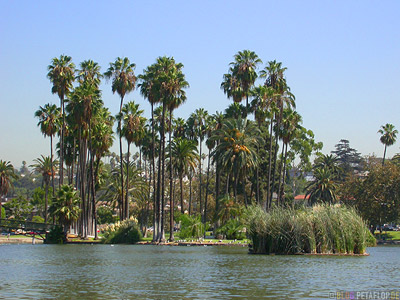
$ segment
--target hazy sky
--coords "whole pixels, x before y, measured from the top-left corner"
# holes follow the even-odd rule
[[[398,92],[400,75],[400,1],[229,1],[0,1],[0,159],[9,160],[18,168],[24,159],[30,164],[34,158],[49,154],[49,140],[41,136],[34,113],[40,106],[49,103],[59,104],[59,99],[51,93],[51,85],[46,76],[51,59],[64,54],[71,56],[76,65],[87,58],[97,61],[104,72],[117,56],[126,56],[136,63],[136,74],[139,74],[159,56],[172,56],[184,65],[184,72],[191,87],[187,91],[188,100],[175,114],[185,118],[197,108],[203,107],[210,113],[223,110],[231,103],[220,89],[220,84],[235,53],[244,49],[255,51],[264,63],[276,59],[288,68],[286,75],[288,83],[296,97],[297,109],[303,118],[303,126],[314,131],[317,140],[324,143],[323,152],[329,153],[341,138],[349,139],[350,145],[364,155],[375,153],[381,157],[383,150],[377,132],[382,124],[391,123],[399,128],[400,97]],[[110,84],[102,83],[104,104],[115,114],[119,108],[119,96],[112,94]],[[134,100],[145,109],[147,117],[151,108],[136,90],[127,96],[126,101]],[[388,149],[389,157],[400,151],[398,143]]]

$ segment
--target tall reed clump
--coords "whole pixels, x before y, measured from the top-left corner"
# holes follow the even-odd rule
[[[252,253],[296,254],[301,253],[346,254],[364,254],[367,246],[375,243],[374,238],[368,229],[362,218],[352,209],[344,206],[324,204],[298,209],[275,207],[267,213],[260,206],[251,206],[247,211],[247,226],[249,235],[252,241]]]
[[[134,244],[138,242],[142,238],[141,233],[137,224],[137,220],[131,217],[130,219],[127,219],[121,222],[118,222],[114,224],[109,225],[104,229],[103,234],[102,242],[108,244]]]

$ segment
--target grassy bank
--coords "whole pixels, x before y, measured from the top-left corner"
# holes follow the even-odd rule
[[[267,213],[257,206],[249,208],[248,225],[249,233],[252,243],[252,247],[251,251],[254,253],[296,254],[303,253],[346,254],[364,254],[367,246],[376,244],[375,239],[369,231],[361,217],[353,210],[343,206],[317,205],[318,206],[296,209],[276,207]]]

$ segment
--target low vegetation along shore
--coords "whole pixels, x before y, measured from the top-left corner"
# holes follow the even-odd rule
[[[304,253],[317,254],[366,254],[366,246],[371,246],[376,244],[376,240],[370,232],[362,218],[352,209],[338,205],[315,205],[317,206],[298,209],[287,209],[279,207],[274,208],[268,213],[258,207],[255,206],[250,209],[249,222],[249,232],[252,242],[251,253],[281,254],[300,254]]]

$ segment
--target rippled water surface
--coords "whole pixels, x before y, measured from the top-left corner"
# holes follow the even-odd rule
[[[258,299],[262,298],[279,299],[329,299],[329,292],[344,291],[391,291],[400,289],[400,247],[379,247],[367,249],[371,256],[365,257],[278,256],[251,255],[247,254],[247,248],[233,247],[188,247],[109,245],[0,245],[0,298],[13,299],[186,299]]]

